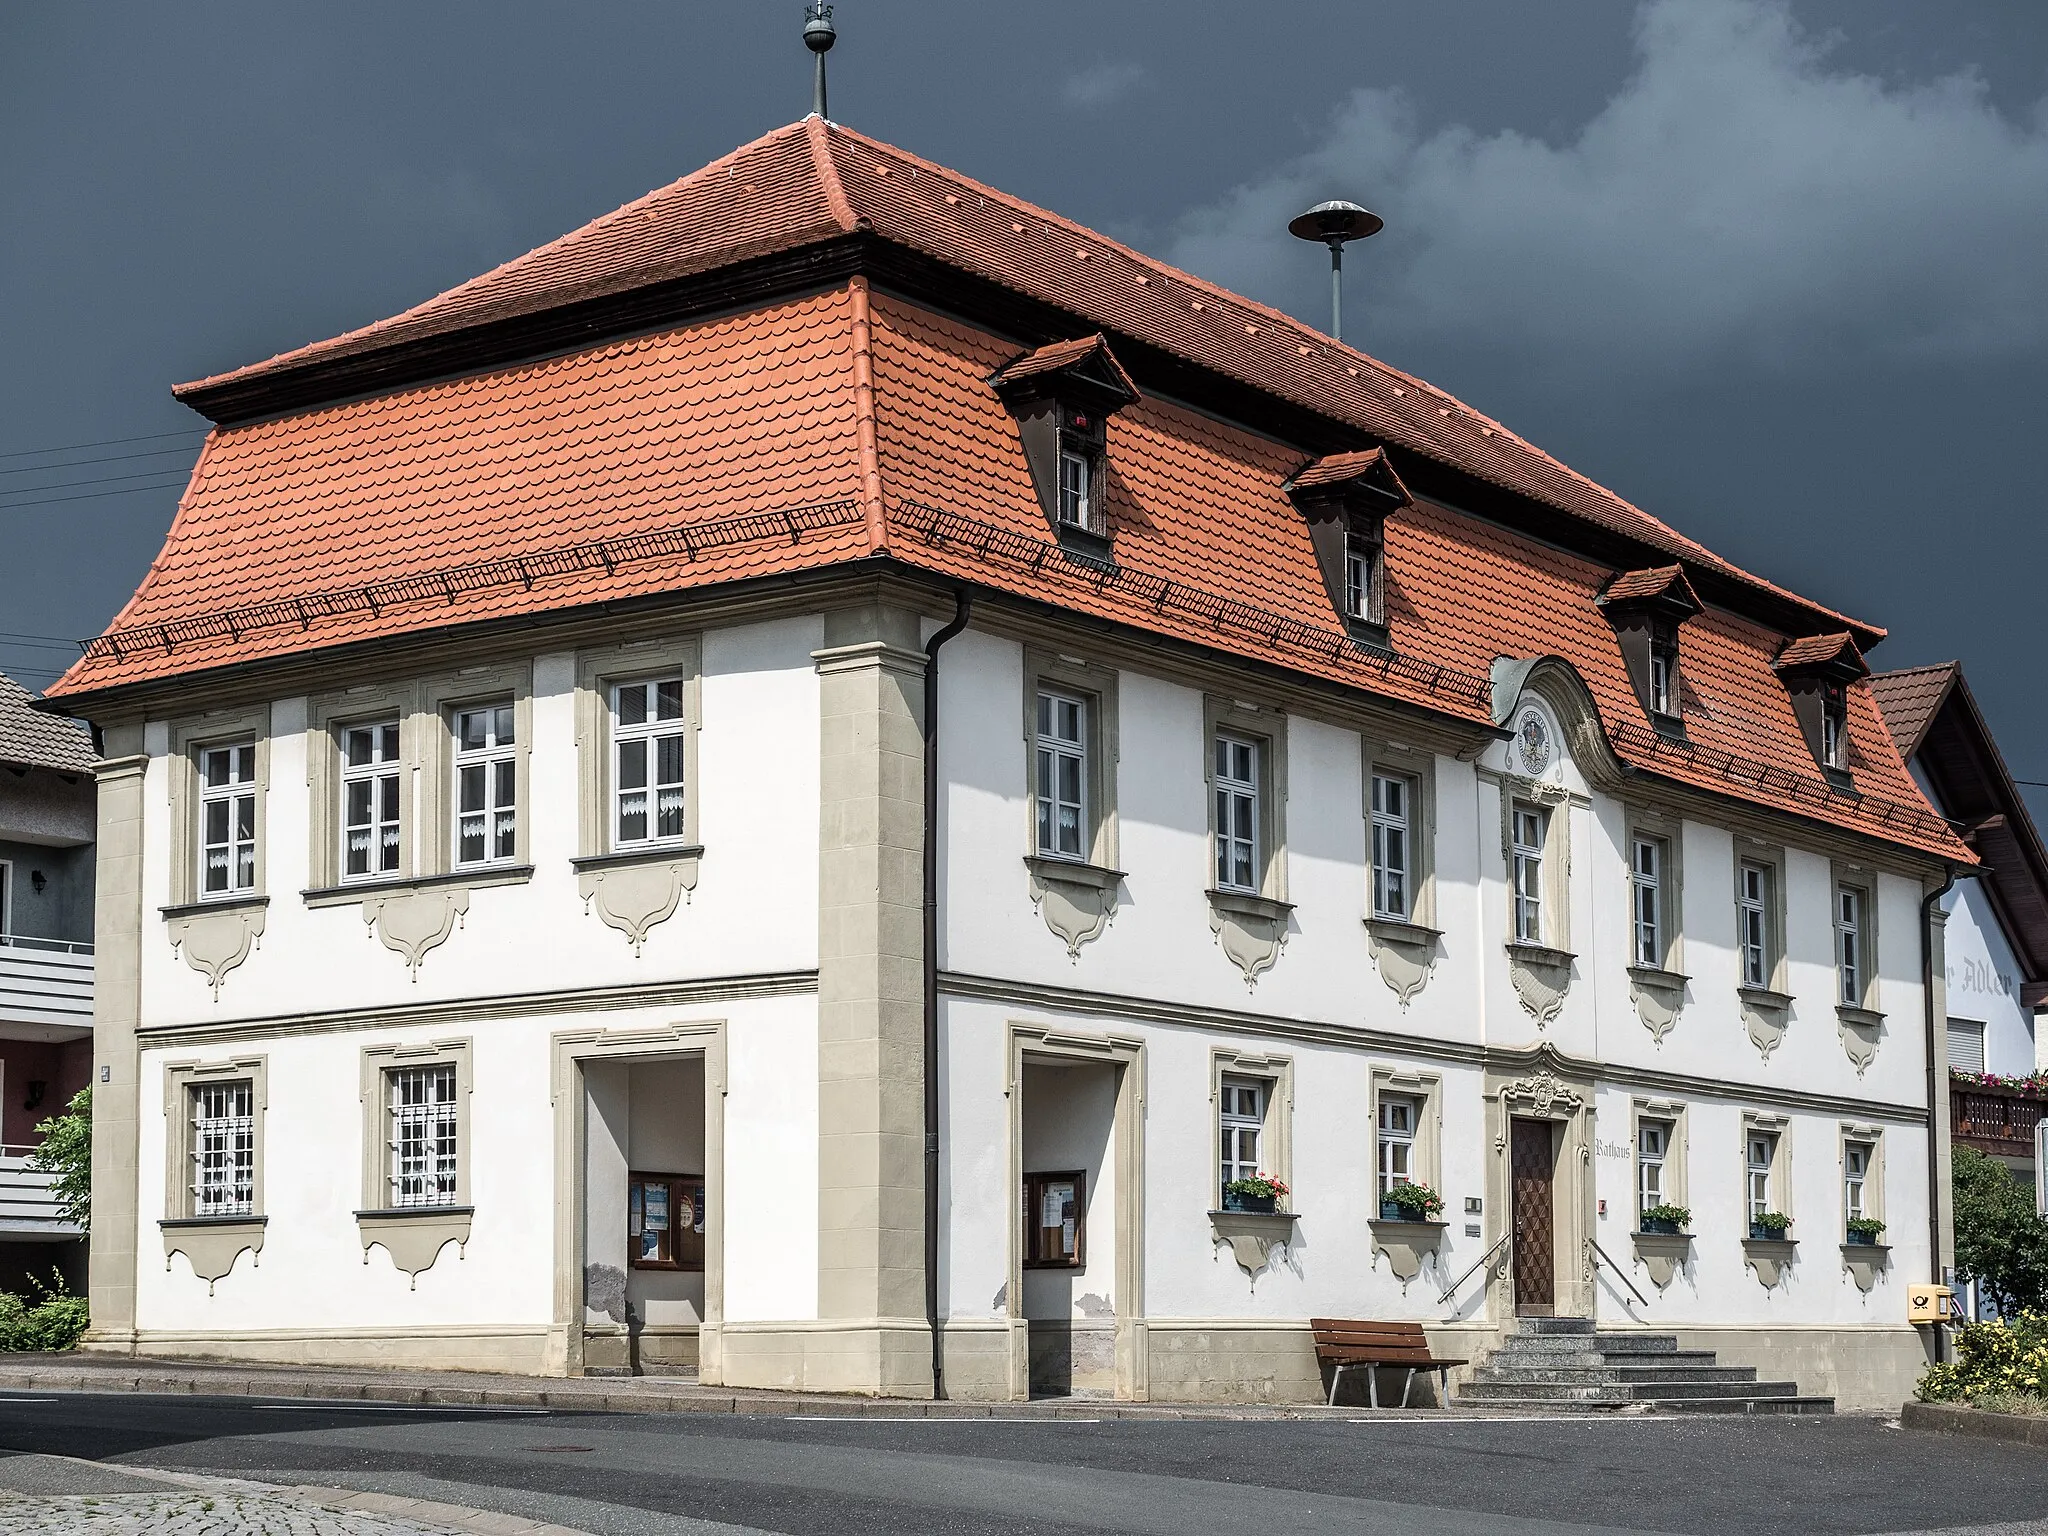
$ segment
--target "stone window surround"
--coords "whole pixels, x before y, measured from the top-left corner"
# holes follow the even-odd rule
[[[1263,1121],[1260,1138],[1260,1171],[1293,1188],[1292,1151],[1292,1125],[1294,1106],[1294,1065],[1292,1056],[1226,1047],[1213,1047],[1210,1052],[1209,1089],[1212,1183],[1216,1210],[1221,1208],[1220,1116],[1224,1078],[1231,1077],[1258,1081],[1265,1086]],[[1281,1203],[1290,1211],[1295,1203],[1291,1195]]]
[[[1687,1105],[1681,1101],[1639,1098],[1632,1100],[1631,1121],[1631,1159],[1630,1224],[1632,1229],[1640,1229],[1640,1128],[1646,1120],[1667,1126],[1667,1140],[1664,1159],[1663,1203],[1681,1207],[1689,1206]]]
[[[1791,1142],[1792,1123],[1789,1116],[1773,1112],[1745,1110],[1740,1117],[1739,1166],[1742,1178],[1741,1191],[1742,1231],[1746,1236],[1749,1220],[1748,1177],[1748,1142],[1752,1132],[1771,1134],[1774,1139],[1770,1179],[1770,1209],[1794,1218],[1796,1227],[1797,1216],[1791,1208],[1792,1177],[1791,1172],[1792,1147]]]
[[[270,774],[270,711],[267,705],[241,711],[222,711],[171,723],[167,769],[171,837],[168,908],[227,906],[263,898],[267,890],[267,798]],[[199,878],[200,754],[205,748],[252,740],[255,747],[255,883],[251,889],[202,898]]]
[[[310,838],[309,887],[312,893],[345,890],[385,882],[410,880],[420,859],[417,804],[422,730],[428,724],[420,713],[419,688],[412,682],[380,686],[364,686],[310,699],[306,740]],[[399,866],[395,874],[376,874],[343,881],[342,738],[347,728],[396,718],[399,728]]]
[[[1120,754],[1118,668],[1098,661],[1028,645],[1024,649],[1022,716],[1025,757],[1025,857],[1036,864],[1074,863],[1108,873],[1118,870],[1119,828],[1117,809],[1117,767]],[[1076,862],[1041,853],[1037,840],[1037,698],[1044,687],[1080,696],[1087,706],[1083,738],[1087,755],[1086,858]]]
[[[418,824],[414,879],[451,875],[486,878],[530,867],[534,816],[530,766],[533,745],[531,664],[523,660],[463,669],[424,678],[418,685],[418,713],[426,727],[417,733],[420,791],[415,797]],[[460,866],[455,862],[455,716],[460,709],[509,699],[515,711],[515,853],[511,860]]]
[[[1205,888],[1215,893],[1215,741],[1219,734],[1240,735],[1257,743],[1261,778],[1259,786],[1259,827],[1261,866],[1256,899],[1284,905],[1287,897],[1286,805],[1287,799],[1287,714],[1280,709],[1212,695],[1203,696],[1202,773],[1209,846],[1204,874]],[[1247,893],[1225,892],[1226,896],[1241,897]]]
[[[260,1254],[267,1222],[264,1199],[265,1129],[267,1102],[267,1057],[259,1054],[220,1062],[172,1061],[163,1068],[166,1149],[164,1215],[159,1222],[164,1241],[167,1270],[173,1253],[184,1252],[195,1276],[207,1281],[210,1296],[216,1282],[230,1273],[244,1248]],[[217,1082],[246,1081],[251,1085],[253,1132],[251,1209],[248,1213],[208,1216],[194,1215],[191,1185],[191,1098],[194,1088]]]
[[[363,1047],[360,1057],[361,1144],[361,1205],[355,1213],[367,1264],[370,1246],[384,1245],[395,1266],[413,1278],[434,1264],[447,1240],[466,1246],[473,1213],[472,1040],[463,1038],[420,1043],[392,1042]],[[390,1203],[388,1075],[393,1070],[453,1063],[456,1072],[457,1176],[455,1200],[442,1206],[393,1207]]]
[[[1630,899],[1628,956],[1631,970],[1659,972],[1674,978],[1684,976],[1684,897],[1683,820],[1647,807],[1633,806],[1628,809],[1623,855]],[[1660,846],[1659,895],[1660,937],[1663,953],[1657,966],[1645,966],[1636,961],[1634,937],[1634,848],[1638,839],[1653,841]]]
[[[579,784],[578,850],[580,859],[668,854],[700,846],[699,741],[702,725],[702,637],[692,634],[684,637],[635,641],[578,652],[574,712]],[[616,847],[612,811],[612,686],[662,677],[680,677],[684,684],[684,832],[679,840],[643,843],[622,850]]]
[[[1733,856],[1733,898],[1736,903],[1737,974],[1739,991],[1756,994],[1766,1003],[1790,1004],[1785,989],[1788,965],[1786,939],[1786,857],[1783,845],[1767,844],[1737,834]],[[1749,862],[1769,870],[1769,888],[1766,903],[1766,980],[1762,989],[1750,987],[1742,982],[1739,921],[1742,865]]]
[[[1883,1127],[1845,1121],[1840,1123],[1838,1141],[1838,1163],[1843,1207],[1840,1218],[1846,1223],[1846,1150],[1850,1144],[1863,1145],[1869,1151],[1864,1180],[1863,1215],[1881,1221],[1887,1220],[1885,1208],[1884,1149]]]
[[[1504,879],[1504,923],[1509,950],[1547,950],[1568,960],[1572,956],[1570,899],[1571,851],[1570,820],[1583,799],[1561,786],[1516,775],[1503,775],[1500,784],[1500,849]],[[1517,806],[1533,807],[1547,813],[1543,851],[1543,938],[1540,944],[1517,939],[1514,917],[1513,816]]]
[[[1881,1020],[1879,968],[1880,944],[1876,873],[1866,868],[1831,860],[1828,901],[1829,961],[1835,973],[1835,988],[1838,1010],[1849,1015],[1863,1014]],[[1840,1002],[1839,956],[1835,949],[1838,916],[1837,901],[1843,887],[1860,894],[1859,935],[1861,946],[1861,997],[1855,1005]]]
[[[1437,805],[1436,762],[1434,753],[1389,740],[1364,738],[1361,807],[1366,826],[1365,861],[1366,870],[1365,909],[1367,922],[1394,925],[1396,920],[1377,917],[1373,905],[1372,782],[1375,774],[1406,779],[1410,786],[1409,823],[1409,915],[1404,926],[1433,933],[1437,927],[1437,890],[1435,848]]]

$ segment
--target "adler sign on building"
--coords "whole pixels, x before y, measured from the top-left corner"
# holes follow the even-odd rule
[[[1447,395],[1300,324],[940,167],[812,117],[403,315],[177,391],[216,423],[161,553],[135,596],[51,696],[102,728],[91,1349],[546,1372],[686,1369],[729,1385],[1005,1400],[1069,1389],[1164,1400],[1321,1400],[1311,1317],[1420,1322],[1439,1356],[1476,1360],[1528,1316],[1668,1333],[1852,1406],[1899,1402],[1928,1356],[1904,1294],[1942,1271],[1942,1100],[1929,1101],[1931,896],[1974,857],[1924,801],[1870,698],[1863,655],[1883,634],[1739,570]]]

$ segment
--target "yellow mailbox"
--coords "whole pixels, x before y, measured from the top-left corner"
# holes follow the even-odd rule
[[[1948,1286],[1932,1284],[1914,1284],[1908,1286],[1908,1321],[1916,1325],[1930,1325],[1957,1321],[1959,1314],[1954,1290]]]

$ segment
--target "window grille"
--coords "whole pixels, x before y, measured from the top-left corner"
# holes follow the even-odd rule
[[[343,879],[359,879],[395,873],[400,864],[400,801],[399,724],[395,720],[350,727],[343,732],[342,806],[343,812]]]
[[[200,810],[202,835],[201,842],[200,893],[206,897],[231,895],[254,890],[256,855],[255,810],[256,750],[253,742],[204,749],[201,754]]]
[[[457,1201],[458,1116],[456,1070],[452,1063],[394,1069],[387,1073],[390,1138],[388,1143],[390,1203],[395,1208],[452,1205]]]
[[[228,1216],[249,1214],[253,1211],[254,1131],[253,1085],[247,1080],[194,1084],[190,1096],[191,1112],[192,1208],[194,1216]]]
[[[1250,740],[1219,734],[1214,742],[1215,844],[1217,888],[1255,893],[1259,887],[1260,860],[1259,837],[1259,746]]]
[[[461,866],[511,862],[516,856],[516,768],[515,709],[510,703],[458,711],[456,768],[458,797],[456,863]]]
[[[1037,695],[1036,772],[1037,849],[1041,856],[1078,860],[1086,857],[1086,706],[1083,699],[1043,690]]]
[[[1406,777],[1375,774],[1372,780],[1372,813],[1373,909],[1375,916],[1406,921],[1411,911],[1410,823],[1411,783]]]
[[[615,847],[626,848],[681,840],[685,835],[685,684],[680,677],[621,684],[612,689],[615,820]]]

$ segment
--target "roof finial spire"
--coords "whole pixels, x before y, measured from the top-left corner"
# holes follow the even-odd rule
[[[822,120],[828,118],[825,55],[836,42],[836,33],[831,21],[833,6],[823,0],[814,0],[806,6],[803,36],[806,46],[813,52],[815,64],[812,114]]]

